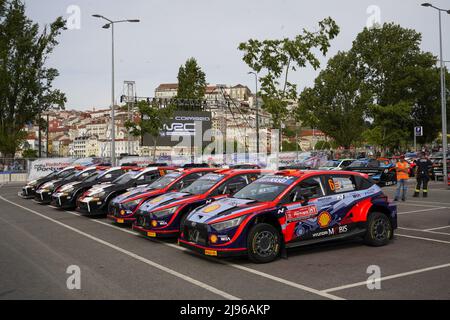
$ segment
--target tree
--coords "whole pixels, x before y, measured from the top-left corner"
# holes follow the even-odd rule
[[[159,136],[164,124],[172,117],[173,111],[172,107],[161,108],[157,102],[151,104],[146,101],[139,101],[137,105],[139,112],[141,115],[140,119],[136,122],[130,121],[126,121],[125,126],[128,130],[129,129],[132,135],[138,137],[142,137],[147,134],[151,136],[153,140],[153,161],[156,161],[156,145],[158,136]]]
[[[31,149],[27,149],[22,152],[22,157],[28,159],[34,159],[38,157],[37,150]]]
[[[176,98],[182,100],[182,99],[197,100],[199,101],[204,99],[206,88],[206,78],[205,74],[198,65],[195,58],[191,58],[186,61],[185,65],[180,66],[178,74],[178,90]]]
[[[424,141],[430,142],[436,138],[439,131],[440,97],[439,71],[436,67],[437,58],[430,53],[421,51],[420,46],[422,38],[421,34],[411,29],[407,29],[393,23],[386,23],[380,28],[364,29],[357,37],[353,44],[351,51],[356,57],[358,74],[362,75],[362,80],[372,97],[374,104],[380,107],[371,107],[369,115],[373,120],[370,130],[374,130],[387,140],[383,141],[384,148],[398,148],[412,140],[414,125],[423,125],[426,129]],[[394,130],[398,137],[390,140],[387,135],[393,136]]]
[[[365,126],[364,117],[368,109],[368,105],[371,97],[363,88],[364,84],[356,71],[356,65],[355,58],[351,53],[339,52],[337,55],[330,59],[325,70],[323,70],[315,80],[313,88],[306,88],[300,96],[296,114],[297,118],[307,125],[318,128],[328,136],[334,139],[337,144],[347,149],[359,142],[362,138],[362,133],[366,127]]]
[[[289,81],[289,72],[311,65],[316,70],[320,65],[318,58],[314,55],[313,50],[317,49],[324,55],[327,53],[330,46],[330,40],[334,39],[339,33],[339,28],[333,19],[327,18],[319,22],[319,30],[315,32],[311,32],[303,29],[303,32],[292,39],[287,38],[261,41],[253,39],[247,41],[239,44],[238,49],[244,52],[243,60],[252,70],[258,73],[265,72],[264,76],[260,77],[261,85],[261,94],[263,101],[263,107],[271,114],[275,128],[279,128],[288,113],[287,108],[289,101],[296,101],[298,96],[296,85]]]
[[[66,100],[65,95],[58,90],[52,88],[52,82],[59,75],[57,69],[45,67],[49,56],[58,43],[57,38],[65,27],[65,22],[60,16],[52,23],[40,32],[38,24],[34,23],[26,17],[24,4],[19,0],[0,0],[0,152],[7,156],[12,157],[26,136],[23,129],[25,124],[34,122],[38,115],[53,107],[62,108]]]

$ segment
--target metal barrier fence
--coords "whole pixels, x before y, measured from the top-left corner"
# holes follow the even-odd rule
[[[32,159],[28,159],[18,158],[14,159],[10,158],[0,158],[0,183],[15,182],[26,182]]]

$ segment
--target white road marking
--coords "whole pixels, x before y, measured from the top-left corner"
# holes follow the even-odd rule
[[[15,203],[0,196],[2,200],[32,213],[42,218],[55,223],[61,226],[81,235],[106,246],[117,251],[129,256],[135,259],[160,270],[206,290],[230,300],[241,300],[234,296],[214,287],[173,270],[136,254],[107,242],[101,239],[84,232],[76,228],[70,226],[52,218],[33,210]]]
[[[450,203],[446,202],[427,201],[418,201],[410,200],[412,201],[408,201],[407,204],[411,202],[415,204],[419,204],[423,203],[428,204],[447,205],[450,206]]]
[[[450,228],[450,225],[446,226],[440,227],[435,228],[427,229],[423,230],[425,231],[432,231],[439,230],[443,229]]]
[[[395,235],[397,236],[409,238],[420,240],[435,242],[447,244],[450,244],[450,241],[439,240],[435,239],[420,237],[405,235],[396,233]]]
[[[379,282],[398,278],[416,274],[441,269],[450,267],[450,263],[446,264],[445,264],[432,267],[415,270],[409,272],[401,273],[393,275],[370,280],[370,282],[375,281]],[[324,290],[322,291],[327,293],[331,292],[338,291],[355,287],[367,285],[368,281],[369,280],[337,287]]]
[[[438,205],[424,204],[414,204],[407,202],[403,202],[398,204],[399,207],[408,206],[424,207],[437,208],[450,208],[450,207],[446,207]]]
[[[445,207],[436,207],[434,208],[419,210],[403,212],[396,213],[399,215],[411,214],[425,212],[432,211],[436,210],[445,209]]]
[[[410,228],[398,227],[398,229],[405,230],[420,232],[422,232],[434,234],[446,235],[450,235],[450,233],[441,232],[431,231],[419,229]]]

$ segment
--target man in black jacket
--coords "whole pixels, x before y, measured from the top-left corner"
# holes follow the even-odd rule
[[[426,157],[425,153],[421,153],[420,159],[416,160],[416,175],[417,183],[414,195],[415,198],[419,197],[421,188],[423,188],[423,196],[424,198],[428,197],[428,183],[430,179],[430,172],[432,168],[432,162]]]

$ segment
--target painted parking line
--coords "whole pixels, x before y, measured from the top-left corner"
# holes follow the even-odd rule
[[[7,199],[0,195],[0,199],[11,204],[21,208],[38,216],[42,218],[57,224],[63,227],[90,239],[133,258],[155,268],[172,275],[185,281],[211,292],[224,298],[230,300],[240,300],[238,297],[234,296],[214,287],[185,275],[152,261],[127,250],[114,245],[94,236],[56,220],[38,212],[28,208],[15,203]]]
[[[389,276],[373,279],[346,285],[328,289],[322,291],[328,293],[347,289],[367,285],[368,283],[379,282],[408,276],[412,275],[431,271],[450,267],[450,263],[445,264],[421,269],[411,271],[397,274]]]
[[[450,225],[446,226],[434,228],[426,229],[423,231],[432,231],[445,229],[450,228]]]
[[[418,210],[402,212],[396,213],[399,215],[412,214],[426,212],[433,211],[437,210],[446,209],[445,207],[434,207],[434,208]]]
[[[342,298],[334,295],[328,294],[316,289],[297,283],[278,277],[259,271],[254,269],[231,263],[222,260],[218,260],[214,259],[214,261],[255,275],[286,285],[308,292],[330,299],[335,300],[346,300]],[[136,235],[141,235],[139,233],[126,229],[124,229],[107,222],[96,220],[92,220],[92,221],[118,230],[124,232]],[[157,242],[160,244],[176,249],[180,251],[190,251],[187,249],[179,246],[175,244],[171,243],[164,242],[156,239],[151,240]],[[74,215],[83,216],[78,213],[69,211],[66,211]]]
[[[419,237],[407,235],[401,234],[396,233],[395,235],[401,237],[410,238],[420,240],[435,242],[447,244],[450,244],[450,241],[446,241],[442,240],[427,238],[423,237]]]
[[[434,234],[445,235],[449,235],[450,237],[450,233],[441,232],[425,230],[421,229],[408,228],[402,227],[398,227],[398,229],[403,230],[411,231],[422,232]]]
[[[442,206],[439,204],[433,204],[435,205],[429,204],[419,204],[407,202],[403,202],[398,204],[399,207],[408,206],[422,207],[437,208],[450,208],[450,207]]]

